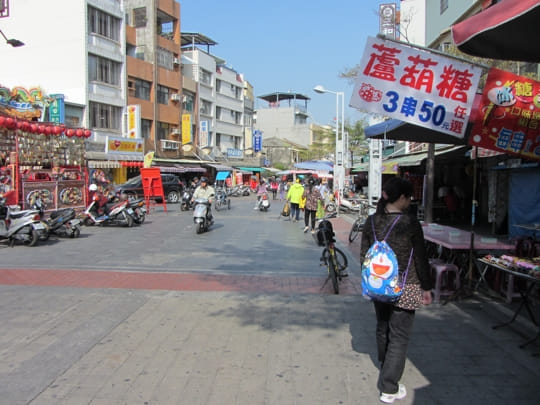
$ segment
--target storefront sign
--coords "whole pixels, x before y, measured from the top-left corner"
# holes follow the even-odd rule
[[[111,137],[109,136],[106,143],[106,153],[115,154],[129,154],[140,153],[142,157],[143,149],[143,140],[132,140],[124,138]]]
[[[262,131],[258,130],[254,130],[253,133],[253,150],[254,152],[258,152],[262,150]]]
[[[395,39],[397,38],[396,19],[396,3],[392,4],[383,4],[379,5],[379,32],[389,38]]]
[[[540,82],[502,70],[490,69],[482,96],[480,108],[481,113],[478,119],[474,124],[469,142],[471,145],[493,150],[517,155],[532,159],[540,160]]]
[[[191,114],[183,114],[182,117],[182,143],[184,144],[192,142],[192,129],[191,118]]]
[[[464,137],[481,71],[477,67],[422,50],[391,41],[370,37],[367,42],[359,68],[353,93],[350,100],[350,106],[355,108],[408,122],[459,138]]]
[[[128,138],[133,139],[139,139],[142,137],[141,132],[141,105],[129,105],[127,108],[127,124]]]
[[[200,133],[199,146],[202,148],[208,147],[209,145],[208,121],[200,121]]]
[[[238,157],[238,158],[242,157],[242,151],[239,149],[232,148],[228,148],[227,151],[227,157]]]
[[[64,94],[52,94],[50,96],[51,100],[49,104],[49,121],[57,124],[61,124],[65,123],[65,115]]]

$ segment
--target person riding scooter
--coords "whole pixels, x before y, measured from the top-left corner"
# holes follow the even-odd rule
[[[209,203],[206,216],[208,221],[212,223],[213,217],[211,211],[211,205],[213,201],[213,197],[215,196],[215,191],[213,187],[208,185],[208,179],[205,177],[201,177],[199,185],[195,190],[192,196],[191,202],[193,203],[197,198],[201,198],[208,199]]]
[[[259,207],[261,200],[262,196],[267,193],[267,186],[264,180],[261,178],[256,188],[257,200],[254,209],[255,210],[259,209]]]

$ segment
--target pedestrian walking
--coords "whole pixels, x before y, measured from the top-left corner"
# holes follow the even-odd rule
[[[304,187],[300,184],[300,180],[301,179],[297,178],[295,183],[291,185],[287,193],[287,198],[290,202],[291,208],[291,218],[292,222],[298,222],[300,213],[300,207],[299,207],[302,197],[304,191]]]
[[[396,254],[400,276],[408,269],[402,295],[397,302],[391,303],[374,301],[377,322],[376,329],[376,338],[380,370],[377,384],[380,394],[380,402],[393,403],[395,399],[403,399],[407,393],[405,386],[399,382],[404,371],[409,339],[412,329],[415,311],[424,305],[429,305],[432,300],[431,292],[432,284],[422,228],[416,217],[407,215],[413,190],[412,185],[409,181],[396,177],[386,182],[375,213],[366,220],[362,234],[360,257],[364,258],[375,239],[382,241],[398,215],[400,216],[385,241]]]
[[[311,227],[311,233],[315,233],[316,211],[317,213],[318,205],[319,201],[323,201],[322,197],[319,190],[316,186],[316,180],[312,177],[308,180],[308,184],[304,191],[302,197],[306,199],[304,209],[304,220],[305,224],[304,233],[306,233]]]
[[[281,179],[279,183],[279,189],[278,187],[279,193],[279,197],[280,201],[281,201],[285,200],[285,196],[288,190],[288,186],[286,178],[285,179]]]

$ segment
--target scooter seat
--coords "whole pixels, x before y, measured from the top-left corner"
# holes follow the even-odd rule
[[[22,210],[20,211],[10,211],[9,213],[9,217],[15,219],[23,217],[29,215],[34,214],[38,214],[38,211],[30,210]]]
[[[52,220],[53,219],[54,219],[61,216],[65,219],[68,220],[74,218],[76,213],[74,209],[72,208],[64,208],[66,209],[62,209],[52,212],[50,216]]]

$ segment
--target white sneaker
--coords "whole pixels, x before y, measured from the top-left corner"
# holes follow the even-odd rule
[[[310,229],[308,228],[310,227],[306,226],[303,231],[304,233],[308,233],[306,232]]]
[[[394,394],[381,393],[380,396],[380,401],[386,403],[392,403],[397,399],[399,400],[405,398],[407,394],[406,388],[403,384],[399,384],[398,392]]]

